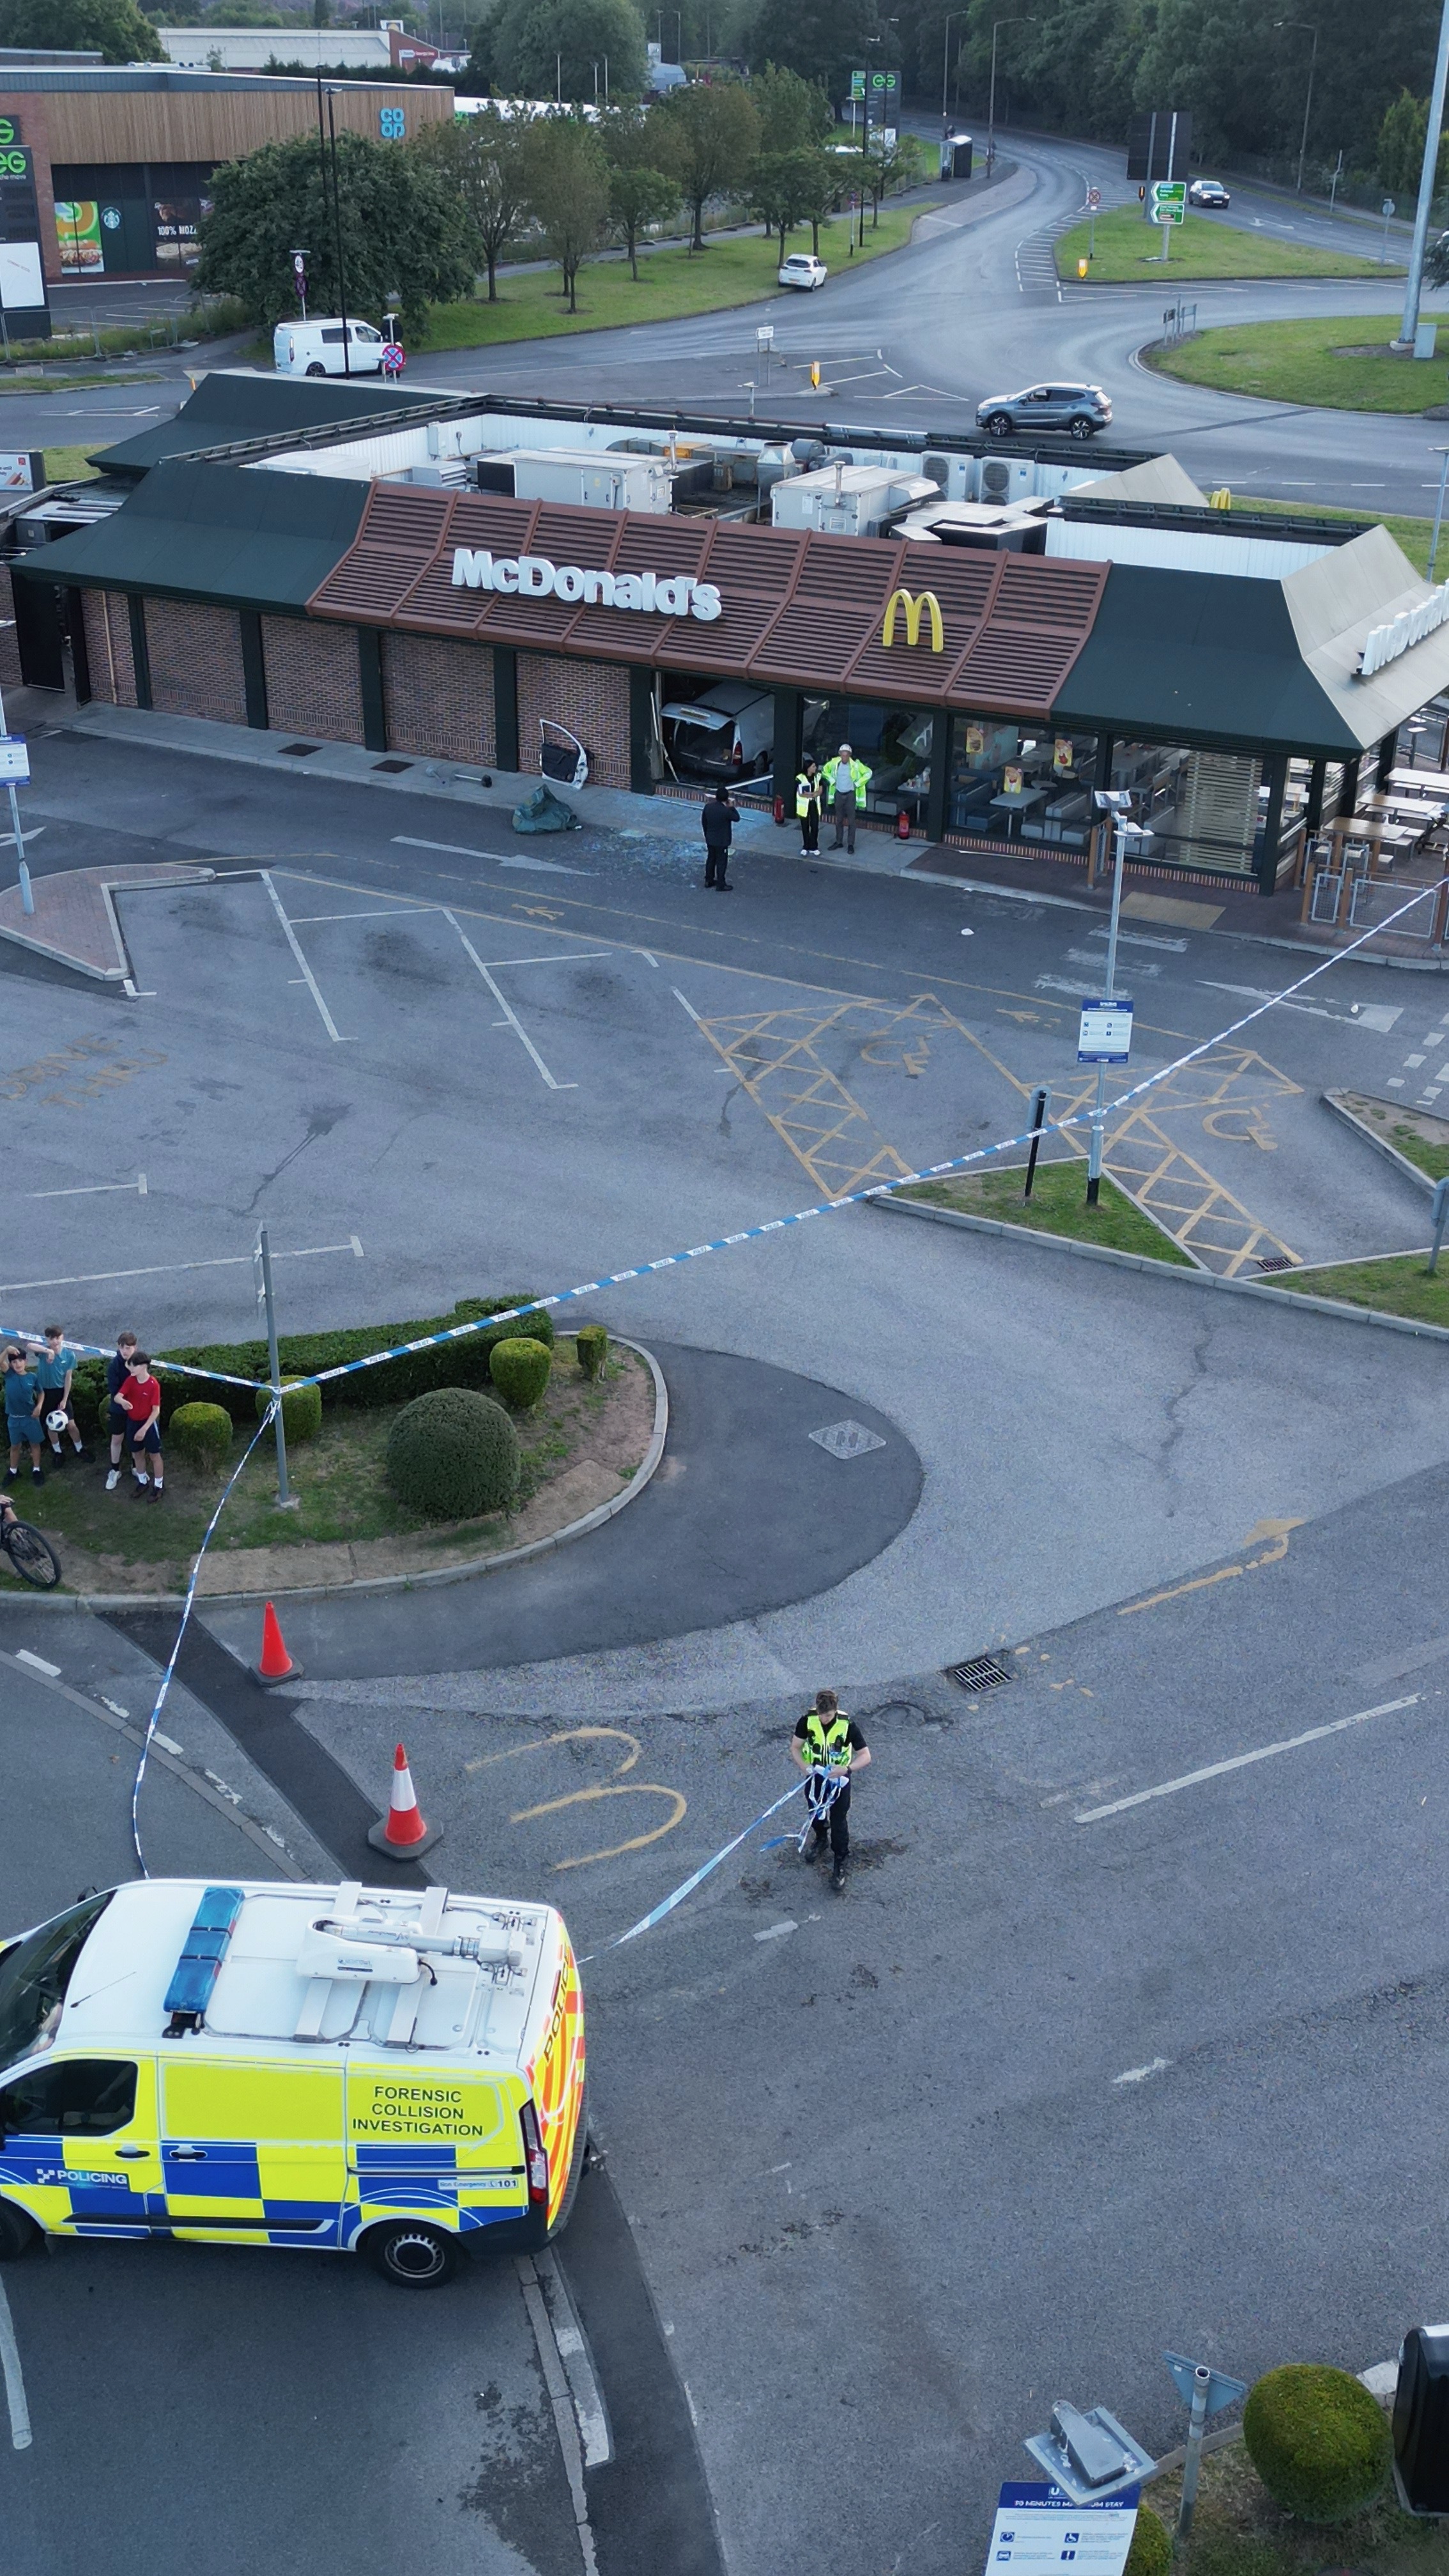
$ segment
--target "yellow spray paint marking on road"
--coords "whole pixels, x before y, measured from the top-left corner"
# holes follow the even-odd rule
[[[1290,1533],[1303,1524],[1302,1518],[1269,1518],[1256,1523],[1244,1542],[1245,1548],[1268,1542],[1261,1554],[1220,1568],[1210,1574],[1189,1580],[1119,1608],[1118,1616],[1127,1616],[1243,1575],[1247,1572],[1280,1562],[1288,1555]]]
[[[676,1829],[687,1811],[687,1801],[681,1792],[658,1784],[623,1780],[640,1759],[641,1747],[637,1737],[615,1727],[582,1725],[477,1758],[463,1765],[467,1773],[574,1742],[593,1743],[611,1741],[628,1748],[624,1759],[616,1765],[614,1783],[586,1787],[514,1812],[508,1821],[516,1826],[576,1806],[622,1796],[659,1797],[671,1802],[673,1812],[664,1822],[646,1832],[611,1846],[553,1863],[555,1871],[578,1868],[645,1847]]]

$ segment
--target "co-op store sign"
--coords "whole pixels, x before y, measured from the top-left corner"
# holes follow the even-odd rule
[[[570,604],[597,604],[624,610],[678,617],[688,615],[701,622],[711,622],[721,615],[722,601],[718,587],[683,576],[658,577],[654,572],[614,574],[605,569],[559,566],[539,555],[495,558],[489,551],[458,548],[453,553],[452,586],[493,591],[502,595],[538,599],[554,596]]]

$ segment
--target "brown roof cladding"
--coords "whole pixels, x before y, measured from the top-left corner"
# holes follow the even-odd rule
[[[776,684],[974,707],[1038,719],[1048,716],[1090,634],[1110,567],[906,542],[804,534],[767,527],[605,510],[378,482],[374,487],[354,542],[307,604],[312,615],[622,662],[702,668]],[[710,623],[452,586],[452,556],[461,547],[508,557],[530,552],[558,563],[711,581],[721,593],[722,614]],[[943,615],[944,651],[932,650],[929,614],[911,645],[899,615],[891,648],[881,642],[885,608],[895,589],[934,593]]]

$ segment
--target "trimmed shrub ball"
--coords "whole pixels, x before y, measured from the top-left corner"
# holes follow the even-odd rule
[[[1149,2506],[1139,2504],[1133,2536],[1123,2576],[1167,2576],[1172,2562],[1172,2541],[1163,2519]]]
[[[315,1383],[283,1387],[282,1410],[284,1434],[288,1444],[300,1444],[314,1439],[320,1430],[322,1411],[322,1390]],[[259,1389],[256,1398],[257,1419],[264,1417],[270,1397],[269,1389]]]
[[[1389,2423],[1376,2399],[1353,2375],[1328,2365],[1283,2365],[1259,2379],[1246,2399],[1243,2437],[1250,2457],[1268,2492],[1284,2510],[1310,2523],[1340,2521],[1365,2507],[1383,2487],[1391,2466],[1392,2438]]]
[[[608,1356],[609,1338],[606,1328],[599,1324],[591,1324],[580,1328],[576,1338],[577,1359],[580,1369],[588,1379],[597,1380],[601,1375]]]
[[[233,1424],[229,1413],[221,1406],[202,1400],[181,1405],[173,1414],[166,1434],[167,1446],[186,1462],[201,1467],[218,1467],[227,1456],[233,1438]]]
[[[435,1520],[469,1519],[510,1506],[517,1492],[520,1468],[519,1436],[503,1407],[474,1388],[440,1387],[418,1396],[398,1414],[389,1433],[386,1455],[387,1480],[401,1500],[424,1517]]]
[[[502,1340],[491,1349],[489,1360],[490,1377],[507,1403],[516,1410],[528,1410],[538,1403],[547,1387],[551,1366],[551,1350],[542,1343],[531,1338],[519,1337]]]

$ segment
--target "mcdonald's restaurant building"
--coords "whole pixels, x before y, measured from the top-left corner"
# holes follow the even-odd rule
[[[390,468],[387,418],[319,449],[264,437],[262,457],[205,447],[214,376],[169,431],[172,453],[131,457],[119,506],[69,530],[28,528],[10,565],[24,678],[115,704],[284,733],[298,752],[328,740],[360,744],[390,766],[432,760],[537,774],[551,728],[585,746],[591,786],[702,796],[710,781],[670,760],[668,710],[705,701],[748,706],[754,733],[738,774],[744,793],[789,795],[799,758],[850,743],[872,772],[866,822],[965,850],[1057,869],[1091,858],[1095,787],[1125,786],[1153,832],[1152,868],[1231,891],[1272,893],[1293,874],[1308,834],[1352,804],[1370,761],[1386,776],[1400,728],[1449,685],[1449,594],[1430,590],[1382,528],[1212,514],[1197,496],[1169,503],[1133,501],[1130,473],[1061,491],[1028,550],[898,534],[842,535],[720,514],[549,501]],[[381,388],[343,396],[353,411],[388,408]]]

